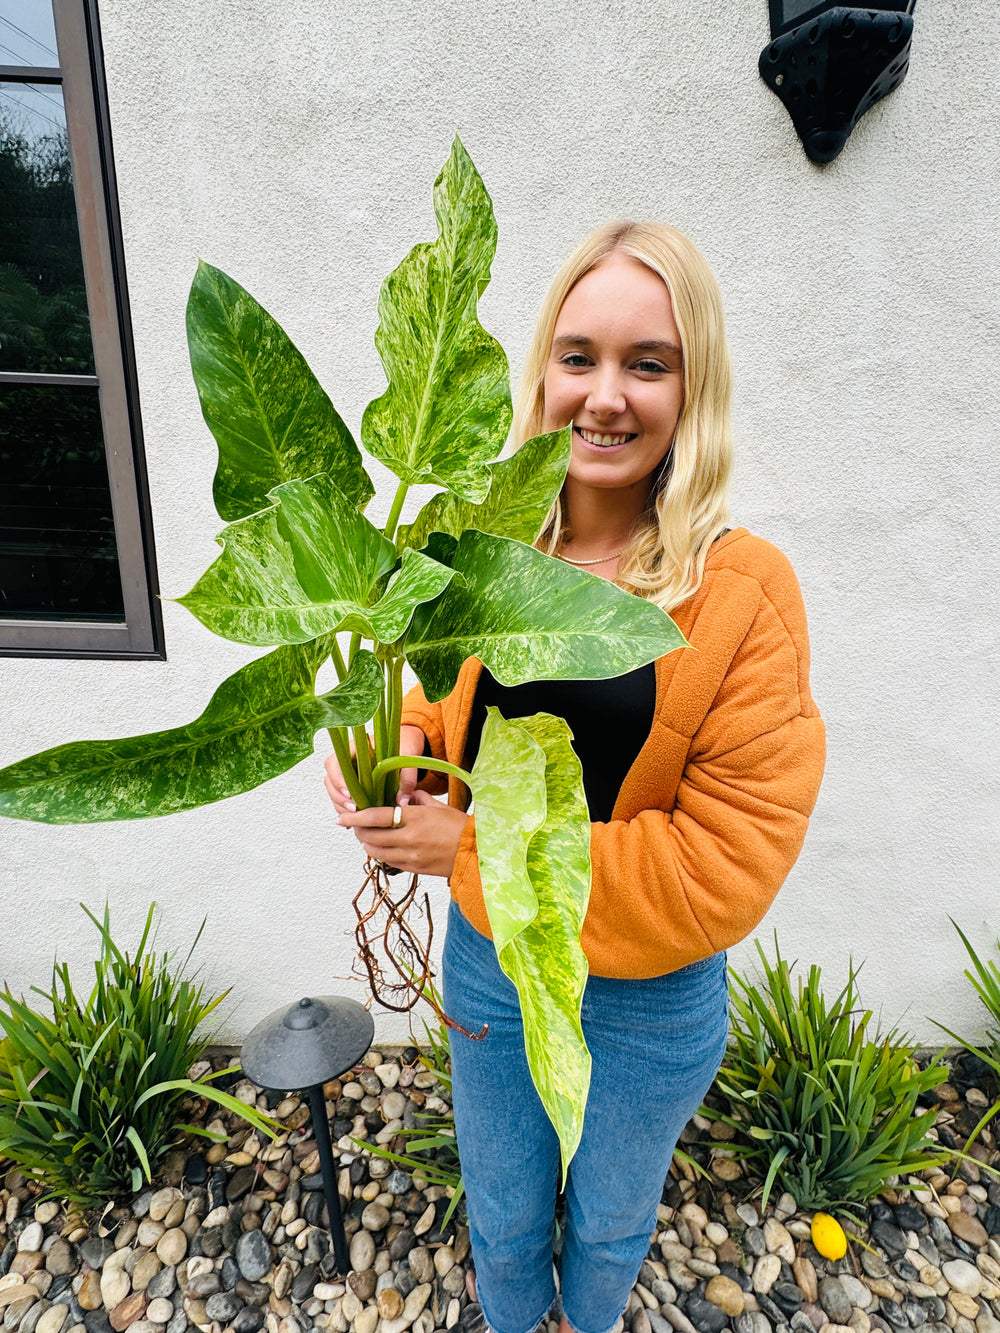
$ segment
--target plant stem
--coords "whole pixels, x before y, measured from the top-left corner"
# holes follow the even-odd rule
[[[355,758],[359,780],[362,788],[365,793],[365,806],[373,804],[373,780],[369,737],[365,726],[357,726],[352,729],[355,746]]]
[[[387,742],[384,753],[391,754],[399,752],[401,719],[403,699],[402,678],[404,659],[401,655],[391,660],[387,695],[385,700],[387,707]],[[398,789],[398,781],[395,770],[388,770],[386,776],[386,804],[394,804]]]
[[[409,487],[408,483],[400,482],[393,500],[387,522],[383,532],[384,536],[390,541],[394,540],[395,531]]]
[[[379,760],[373,771],[373,778],[376,782],[385,772],[412,767],[442,772],[455,777],[466,785],[471,786],[471,774],[458,766],[446,761],[424,756],[402,755],[395,755]]]
[[[348,668],[338,642],[335,636],[332,641],[331,652],[331,657],[335,667],[339,681],[343,683],[348,673]]]
[[[355,804],[360,808],[366,807],[369,802],[359,782],[345,729],[341,728],[328,728],[329,733],[345,784]]]
[[[391,669],[389,663],[380,657],[380,663],[385,673],[385,680],[373,721],[375,759],[399,749],[398,744],[393,744],[389,734],[386,700],[387,692],[391,687]],[[385,788],[385,777],[373,781],[373,797],[376,804],[381,806],[387,804]]]

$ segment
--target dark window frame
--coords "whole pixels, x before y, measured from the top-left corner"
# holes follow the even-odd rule
[[[0,80],[5,82],[58,83],[62,86],[97,377],[0,372],[0,384],[98,384],[125,615],[124,622],[0,618],[0,656],[166,660],[164,644],[136,374],[97,0],[52,0],[60,67],[0,66]]]

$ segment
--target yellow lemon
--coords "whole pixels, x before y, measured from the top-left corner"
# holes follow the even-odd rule
[[[832,1216],[823,1212],[816,1212],[813,1217],[811,1225],[811,1239],[816,1250],[824,1257],[831,1260],[839,1260],[845,1255],[847,1247],[847,1239],[844,1231],[839,1222]]]

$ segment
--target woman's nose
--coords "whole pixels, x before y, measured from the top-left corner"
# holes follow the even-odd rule
[[[610,368],[599,373],[592,385],[586,404],[587,410],[596,416],[609,416],[624,412],[626,405],[626,399],[620,376],[616,370]]]

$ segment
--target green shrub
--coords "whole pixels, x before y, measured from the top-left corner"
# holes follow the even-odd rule
[[[891,1178],[940,1164],[949,1155],[927,1136],[936,1118],[933,1109],[917,1113],[917,1096],[944,1081],[948,1068],[934,1061],[924,1070],[915,1063],[913,1046],[894,1030],[882,1035],[870,1012],[859,1009],[853,965],[846,985],[831,1004],[821,990],[821,969],[814,965],[794,989],[789,968],[776,942],[773,965],[757,943],[763,971],[761,987],[736,973],[731,974],[732,1039],[714,1088],[726,1110],[703,1106],[703,1114],[731,1125],[738,1133],[730,1147],[764,1178],[764,1205],[773,1187],[791,1192],[801,1206],[841,1212],[878,1194]]]
[[[102,921],[83,908],[101,933],[101,953],[95,964],[96,982],[86,1002],[75,994],[67,964],[54,963],[51,991],[31,988],[51,1004],[52,1018],[14,997],[8,985],[0,994],[0,1022],[7,1035],[0,1043],[0,1153],[43,1179],[51,1195],[84,1204],[122,1195],[151,1179],[156,1163],[184,1131],[215,1137],[199,1126],[179,1124],[182,1100],[192,1094],[220,1103],[274,1137],[269,1120],[208,1083],[216,1074],[191,1082],[186,1071],[205,1054],[209,1038],[196,1030],[229,992],[205,1000],[203,987],[182,976],[201,933],[201,928],[180,972],[174,973],[171,954],[156,955],[147,948],[156,904],[151,905],[134,959],[120,950],[112,940],[107,906]]]
[[[964,974],[975,990],[986,1011],[987,1021],[983,1043],[974,1043],[959,1036],[940,1024],[936,1024],[966,1050],[984,1060],[1000,1076],[1000,968],[994,960],[982,961],[967,937],[955,921],[949,918],[960,937],[973,965],[973,970],[965,969]],[[1000,951],[1000,939],[995,944]]]
[[[993,960],[982,961],[967,937],[955,921],[949,918],[959,935],[973,964],[973,970],[965,969],[964,974],[973,986],[987,1013],[987,1025],[985,1029],[985,1040],[981,1043],[974,1043],[934,1020],[936,1024],[965,1050],[981,1059],[991,1067],[996,1075],[1000,1078],[1000,969]],[[966,1142],[966,1149],[974,1142],[983,1128],[1000,1112],[1000,1102],[995,1102],[985,1113]],[[1000,951],[1000,939],[996,946]]]

